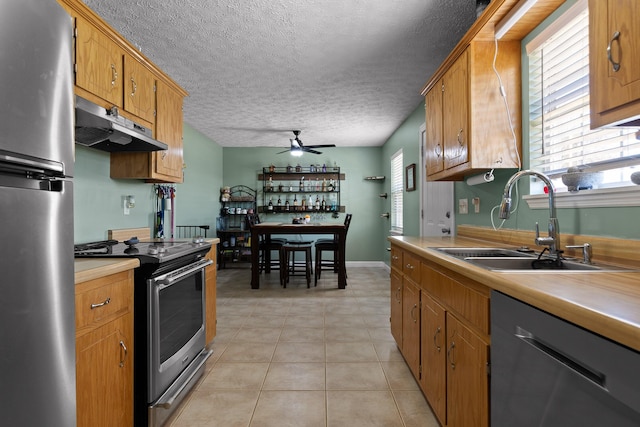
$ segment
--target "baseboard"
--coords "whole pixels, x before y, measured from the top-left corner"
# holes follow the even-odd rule
[[[347,268],[352,267],[374,267],[385,268],[389,271],[391,270],[390,269],[388,265],[382,261],[346,261],[346,266]]]

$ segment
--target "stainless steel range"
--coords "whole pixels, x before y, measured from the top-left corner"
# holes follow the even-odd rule
[[[204,364],[212,352],[205,349],[205,267],[213,262],[203,257],[212,247],[200,238],[189,240],[154,240],[141,242],[135,237],[121,243],[111,240],[75,245],[75,257],[103,257],[137,258],[141,265],[135,270],[134,305],[134,410],[135,426],[161,426],[204,371]]]

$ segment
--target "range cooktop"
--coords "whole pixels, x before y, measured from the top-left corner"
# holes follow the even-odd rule
[[[133,237],[123,242],[119,242],[115,240],[107,240],[74,245],[74,254],[76,258],[88,258],[95,257],[108,258],[112,257],[119,258],[138,258],[142,264],[147,263],[160,263],[172,260],[195,253],[207,252],[212,245],[200,237],[189,240],[171,239],[154,239],[140,242],[137,238]]]

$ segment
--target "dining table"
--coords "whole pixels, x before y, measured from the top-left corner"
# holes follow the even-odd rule
[[[325,223],[313,222],[296,224],[292,223],[266,222],[261,222],[251,226],[251,289],[259,289],[260,285],[259,252],[259,246],[258,242],[262,239],[269,243],[272,235],[332,235],[337,240],[338,246],[337,256],[338,268],[338,289],[345,289],[347,284],[346,279],[345,253],[346,243],[346,226],[342,223]]]

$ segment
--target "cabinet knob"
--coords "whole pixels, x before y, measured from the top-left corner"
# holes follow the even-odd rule
[[[112,80],[111,82],[112,86],[115,86],[117,78],[118,78],[117,70],[116,69],[115,64],[111,64]]]

